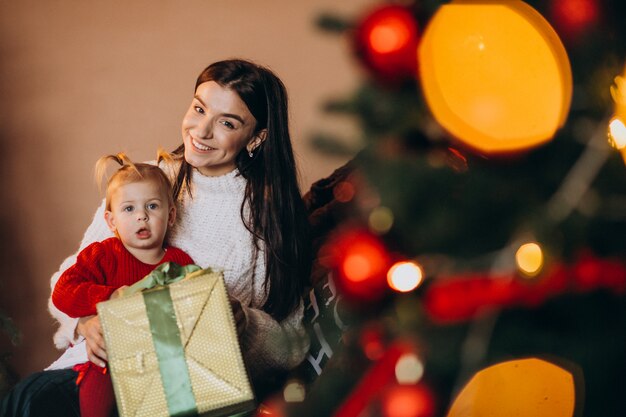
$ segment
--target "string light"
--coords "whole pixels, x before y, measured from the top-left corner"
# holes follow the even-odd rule
[[[395,373],[398,383],[403,384],[415,384],[421,379],[424,373],[424,367],[422,363],[415,354],[409,353],[401,356],[396,363]]]
[[[614,118],[609,124],[609,130],[608,134],[609,140],[610,145],[620,151],[625,164],[626,164],[626,127],[622,121],[618,118]]]
[[[389,270],[387,276],[388,285],[394,290],[400,292],[408,292],[417,288],[421,283],[423,279],[423,272],[421,267],[417,263],[405,261],[403,262],[399,262],[393,265]]]
[[[284,388],[283,393],[284,400],[289,403],[300,402],[304,401],[305,397],[305,390],[304,386],[301,381],[293,380],[287,383]]]
[[[618,118],[613,118],[609,124],[609,143],[615,148],[619,150],[626,148],[626,127],[622,121]]]
[[[392,212],[388,207],[381,206],[374,209],[370,214],[368,220],[368,225],[371,231],[378,234],[384,234],[388,232],[391,228],[394,221],[394,217]]]
[[[539,274],[543,266],[544,257],[542,249],[537,243],[531,242],[532,243],[527,243],[520,246],[516,253],[515,258],[517,266],[522,273],[528,277],[533,277]]]
[[[432,417],[435,413],[435,405],[433,395],[425,385],[420,384],[418,385],[400,385],[390,388],[385,394],[382,403],[382,415],[385,417]]]
[[[352,200],[355,194],[355,189],[352,183],[346,181],[342,181],[337,184],[333,189],[333,195],[336,200],[343,203],[348,202]]]

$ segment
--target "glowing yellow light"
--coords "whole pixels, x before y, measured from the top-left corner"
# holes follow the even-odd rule
[[[477,373],[461,391],[454,401],[446,417],[487,416],[521,416],[544,417],[570,417],[574,415],[576,398],[574,378],[571,373],[551,363],[539,359],[531,358],[500,363],[484,369]]]
[[[392,226],[394,221],[394,217],[392,212],[389,208],[380,206],[374,209],[370,214],[368,220],[369,229],[378,234],[383,234],[389,231]]]
[[[614,80],[614,85],[611,85],[610,88],[611,95],[615,103],[615,117],[623,119],[626,117],[626,78],[623,76],[616,76]]]
[[[395,373],[398,383],[403,384],[415,384],[422,378],[424,371],[424,366],[417,356],[413,354],[403,354],[398,360],[395,367]]]
[[[304,401],[305,397],[305,390],[304,386],[300,381],[292,380],[285,385],[283,392],[283,396],[286,402],[300,402]]]
[[[611,145],[617,149],[622,149],[626,148],[626,127],[622,121],[618,118],[614,118],[609,125],[609,136]]]
[[[530,277],[536,276],[540,271],[543,265],[544,256],[541,247],[536,243],[527,243],[520,246],[516,253],[515,257],[518,268],[526,275]]]
[[[566,51],[554,30],[542,16],[527,4],[518,0],[494,1],[455,0],[440,7],[428,24],[419,47],[420,79],[425,98],[436,120],[461,142],[483,153],[494,154],[526,149],[549,141],[564,123],[569,109],[572,91],[572,76]]]
[[[419,286],[423,279],[423,272],[420,266],[413,262],[398,262],[389,269],[387,276],[388,285],[394,290],[400,292],[408,292],[413,290]]]

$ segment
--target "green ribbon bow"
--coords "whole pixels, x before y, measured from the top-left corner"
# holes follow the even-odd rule
[[[204,270],[199,266],[192,264],[181,266],[173,262],[166,262],[156,267],[153,271],[137,282],[123,291],[123,296],[128,296],[149,289],[159,286],[163,286],[172,284],[181,280],[189,275],[189,278],[193,276],[191,274],[198,271],[211,272],[210,269]]]

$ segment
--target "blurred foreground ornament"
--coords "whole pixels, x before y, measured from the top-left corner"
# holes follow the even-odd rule
[[[408,8],[397,5],[385,5],[374,10],[357,26],[354,41],[355,52],[367,68],[371,70],[378,79],[384,82],[395,82],[414,77],[417,70],[417,48],[419,40],[417,23],[415,18]]]
[[[600,18],[600,7],[597,0],[551,0],[550,9],[550,17],[558,32],[565,38],[574,41],[594,26],[598,25]]]
[[[341,293],[349,300],[355,302],[361,302],[376,301],[382,298],[388,291],[386,274],[390,264],[390,256],[381,240],[376,236],[364,229],[355,228],[343,230],[330,237],[320,250],[319,259],[324,265],[336,271],[337,275],[336,283]]]
[[[434,397],[430,390],[422,383],[417,385],[399,385],[391,387],[384,395],[382,401],[383,417],[433,417],[435,410],[435,406]]]
[[[534,358],[530,358],[499,363],[478,372],[461,391],[453,403],[446,417],[508,417],[512,416],[527,417],[573,417],[575,408],[576,396],[574,376],[566,370],[549,362]],[[577,400],[582,402],[582,398]]]
[[[452,135],[465,145],[485,154],[505,154],[524,150],[549,141],[564,123],[569,110],[572,92],[572,76],[567,54],[559,38],[547,21],[535,10],[520,0],[496,2],[487,1],[456,0],[440,7],[425,30],[419,49],[420,79],[425,98],[436,120]]]

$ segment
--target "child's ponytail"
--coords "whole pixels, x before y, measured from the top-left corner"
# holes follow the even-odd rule
[[[106,175],[107,163],[110,161],[114,161],[120,165],[119,171],[126,166],[138,173],[137,174],[141,175],[137,169],[135,165],[128,157],[125,153],[121,152],[114,155],[107,155],[102,157],[98,159],[95,165],[95,180],[101,192],[102,190],[102,186]],[[107,188],[111,180],[114,176],[113,174],[107,181]]]
[[[173,205],[171,189],[171,183],[167,177],[159,167],[160,163],[171,164],[174,158],[160,146],[157,151],[157,156],[156,165],[141,163],[134,163],[125,153],[121,152],[114,155],[107,155],[98,159],[95,165],[95,170],[94,174],[96,182],[101,192],[106,178],[107,165],[110,161],[114,161],[120,166],[115,173],[106,179],[106,209],[110,211],[110,196],[112,191],[115,187],[115,183],[121,181],[125,183],[141,180],[147,175],[154,178],[157,178],[168,191],[168,196],[170,199],[170,205]]]

